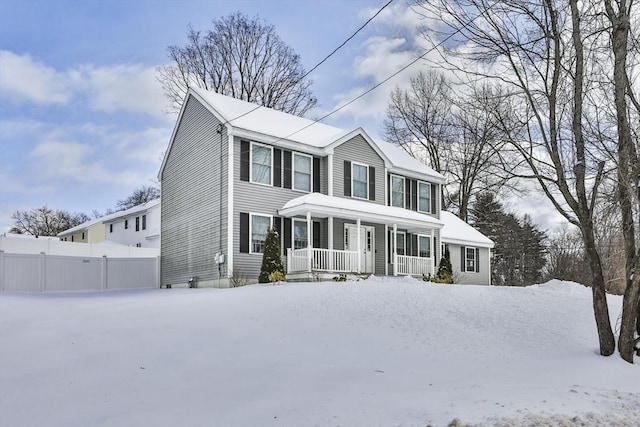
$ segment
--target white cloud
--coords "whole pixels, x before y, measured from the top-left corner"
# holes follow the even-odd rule
[[[28,55],[19,55],[9,51],[0,50],[0,93],[4,96],[19,102],[31,102],[41,105],[67,104],[71,98],[70,81],[65,75],[48,66],[37,61]]]
[[[0,53],[0,94],[19,103],[34,103],[40,105],[66,105],[77,99],[94,111],[112,113],[122,112],[164,117],[164,108],[167,102],[160,84],[156,79],[156,67],[137,64],[119,64],[99,67],[89,64],[63,70],[58,70],[35,60],[30,55],[20,55],[3,49]]]
[[[161,85],[156,79],[156,72],[155,67],[146,67],[139,65],[114,65],[116,66],[103,67],[85,66],[78,71],[83,85],[86,89],[89,105],[93,110],[111,113],[119,111],[151,115],[160,117],[164,116],[163,110],[166,102]]]

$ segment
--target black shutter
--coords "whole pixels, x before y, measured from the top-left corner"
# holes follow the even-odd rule
[[[344,162],[344,195],[347,196],[351,196],[351,162],[346,160]]]
[[[405,208],[407,209],[411,209],[411,180],[407,178],[405,178]]]
[[[317,221],[314,221],[312,230],[313,232],[313,245],[311,245],[315,248],[319,248],[321,247],[320,236],[321,227],[321,223]]]
[[[291,234],[292,221],[291,218],[284,218],[284,245],[283,245],[285,250],[292,247]]]
[[[374,201],[375,201],[375,169],[373,166],[369,166],[369,172],[368,170],[369,176],[369,200]]]
[[[273,227],[275,231],[278,235],[279,241],[281,240],[281,235],[282,237],[281,230],[281,218],[279,217],[273,217]]]
[[[291,151],[285,150],[284,153],[284,188],[292,188],[292,155]]]
[[[388,206],[392,206],[392,196],[391,179],[391,175],[389,174],[388,173],[386,178],[387,180],[387,187],[388,191],[387,198],[388,202],[387,204]]]
[[[274,157],[273,161],[274,166],[273,185],[276,187],[281,187],[281,180],[282,172],[281,167],[282,159],[281,150],[274,147],[273,153]]]
[[[461,265],[460,270],[461,272],[465,272],[466,271],[465,254],[465,248],[463,245],[461,248]]]
[[[419,210],[418,209],[418,189],[417,180],[410,180],[412,189],[411,188],[412,198],[412,205],[411,209],[415,211]]]
[[[475,271],[478,272],[480,271],[479,258],[479,248],[476,248],[475,251]]]
[[[249,213],[240,213],[240,253],[249,253]]]
[[[412,245],[411,243],[412,248],[412,252],[411,256],[416,256],[416,257],[420,255],[419,251],[418,242],[418,235],[416,234],[411,234],[411,239]]]
[[[437,209],[436,189],[436,185],[435,184],[431,184],[431,213],[434,214],[436,213]]]
[[[241,141],[241,151],[240,155],[241,159],[240,166],[240,179],[243,181],[249,181],[250,159],[250,142],[246,141]]]

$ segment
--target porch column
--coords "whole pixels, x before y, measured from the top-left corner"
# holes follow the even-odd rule
[[[327,228],[328,236],[329,261],[329,267],[330,271],[334,271],[334,252],[333,229],[333,217],[329,216],[327,220],[328,230]]]
[[[357,254],[358,252],[357,261],[358,273],[362,273],[362,268],[361,263],[362,265],[362,261],[361,234],[361,219],[359,218],[358,217],[356,222],[357,228]]]
[[[395,222],[393,225],[392,247],[393,272],[393,276],[397,276],[397,225]]]
[[[312,228],[311,214],[308,210],[306,214],[307,228],[307,271],[311,273],[312,265]]]

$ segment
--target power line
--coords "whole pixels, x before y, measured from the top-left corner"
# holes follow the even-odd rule
[[[351,40],[374,19],[388,6],[395,0],[390,0],[384,5],[359,28],[329,54],[312,68],[303,75],[295,82],[294,86],[300,82],[311,73],[315,70],[349,42]],[[261,107],[263,107],[259,105],[254,108],[238,116],[233,118],[226,121],[221,125],[224,125],[230,123],[251,113]]]

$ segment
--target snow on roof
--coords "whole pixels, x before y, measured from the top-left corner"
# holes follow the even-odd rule
[[[433,178],[439,182],[445,183],[446,179],[443,175],[437,172],[433,169],[410,155],[401,147],[379,140],[374,140],[374,141],[389,159],[393,166],[392,170],[396,168],[402,171],[417,172],[422,175],[426,175]]]
[[[383,205],[355,199],[329,196],[319,193],[310,193],[288,201],[279,212],[285,215],[298,215],[308,210],[317,215],[331,215],[336,214],[348,218],[360,218],[366,221],[375,221],[390,224],[397,223],[405,226],[442,228],[443,223],[436,218],[411,210]]]
[[[338,136],[344,133],[343,129],[334,127],[318,122],[248,102],[199,88],[190,88],[194,93],[219,115],[223,117],[233,127],[273,136],[317,147],[327,146],[327,141],[335,140]]]
[[[269,108],[199,88],[189,89],[216,114],[220,116],[233,127],[297,142],[319,148],[324,148],[359,129],[346,130]],[[380,140],[374,140],[367,135],[366,138],[378,147],[394,167],[402,171],[414,172],[421,175],[426,175],[440,182],[445,182],[445,177],[413,157],[401,148]]]
[[[477,246],[493,248],[494,246],[494,242],[477,230],[450,212],[445,211],[441,211],[440,219],[445,224],[441,232],[441,239],[443,243],[448,243],[465,245],[467,244]]]
[[[155,206],[160,204],[160,199],[158,198],[136,206],[126,210],[117,212],[97,218],[85,222],[62,232],[57,235],[59,237],[75,233],[79,231],[85,230],[95,225],[110,222],[119,218],[143,211],[150,209]]]

